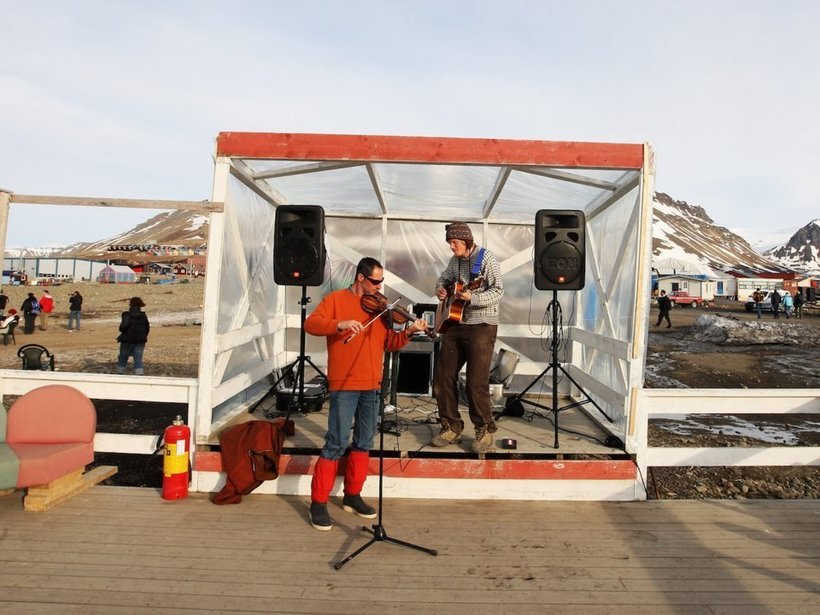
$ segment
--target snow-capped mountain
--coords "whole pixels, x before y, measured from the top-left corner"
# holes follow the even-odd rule
[[[6,250],[6,256],[38,256],[71,257],[94,259],[107,259],[116,258],[118,253],[108,249],[112,246],[131,246],[135,247],[162,246],[171,246],[175,248],[201,248],[207,244],[208,230],[208,217],[199,213],[183,210],[176,210],[159,214],[129,230],[112,237],[89,243],[79,243],[57,248],[42,249]],[[152,255],[152,260],[164,260],[161,258],[153,258],[158,255]],[[12,254],[12,252],[24,252],[24,254]],[[137,249],[136,252],[145,251]]]
[[[713,276],[725,271],[778,273],[788,271],[820,272],[818,253],[820,249],[820,218],[799,230],[787,243],[764,255],[759,253],[742,237],[723,227],[717,226],[702,207],[674,199],[667,194],[658,192],[654,198],[652,264],[661,274],[678,273],[703,273]],[[162,258],[155,254],[145,257],[141,247],[154,245],[196,249],[205,247],[208,235],[208,218],[198,213],[180,210],[160,214],[121,234],[91,243],[82,243],[60,248],[42,248],[6,251],[6,256],[70,256],[95,259],[109,259],[127,255],[128,260],[173,260],[172,256]],[[108,250],[112,246],[131,246],[138,249],[126,253]]]
[[[807,274],[820,275],[820,217],[810,222],[805,226],[797,231],[787,242],[766,252],[765,255],[782,266]]]
[[[662,274],[673,273],[663,264],[674,263],[689,263],[692,271],[708,274],[710,270],[716,274],[723,271],[780,273],[788,270],[769,258],[756,252],[745,239],[725,228],[715,224],[703,207],[690,205],[684,201],[678,201],[664,193],[657,192],[654,197],[653,238],[653,264]]]

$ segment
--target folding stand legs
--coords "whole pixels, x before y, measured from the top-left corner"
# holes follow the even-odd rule
[[[311,360],[309,356],[305,356],[305,332],[306,308],[311,299],[307,297],[306,285],[302,287],[300,326],[300,352],[298,358],[288,365],[281,375],[272,386],[271,391],[275,392],[278,384],[289,375],[294,375],[294,380],[286,415],[286,421],[294,409],[298,412],[303,413],[307,410],[304,401],[304,375],[305,363],[308,363],[320,376],[327,377]],[[298,386],[298,396],[295,394]]]
[[[558,360],[558,315],[560,307],[557,297],[557,290],[553,290],[553,297],[547,309],[552,311],[551,362],[524,390],[508,402],[507,407],[514,403],[528,404],[541,409],[551,411],[553,416],[554,434],[554,441],[553,448],[559,448],[559,441],[558,412],[591,403],[610,423],[615,422],[604,411],[569,374],[561,365]],[[552,371],[552,406],[548,407],[533,401],[525,399],[525,395],[534,385],[542,380],[551,369]],[[558,403],[558,370],[560,370],[584,396],[584,400],[574,402],[559,408]]]
[[[334,565],[335,570],[339,570],[348,562],[363,552],[375,543],[385,541],[422,551],[434,556],[438,554],[437,550],[420,546],[388,536],[382,523],[383,507],[384,449],[384,430],[380,428],[379,445],[379,475],[378,498],[378,514],[377,523],[370,528],[362,526],[362,530],[372,534],[372,538],[364,545]],[[379,411],[379,423],[384,422],[384,398],[383,394],[380,398]],[[391,357],[385,355],[385,366]]]

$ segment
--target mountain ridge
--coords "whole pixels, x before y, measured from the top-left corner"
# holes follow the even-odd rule
[[[760,254],[741,236],[715,223],[703,206],[690,204],[662,192],[655,192],[653,199],[652,255],[653,267],[661,273],[670,273],[663,266],[682,262],[689,268],[715,276],[730,271],[748,275],[789,273],[820,274],[820,219],[813,220],[799,230],[785,243]],[[130,262],[167,261],[186,254],[203,253],[207,249],[208,219],[203,214],[182,210],[161,213],[122,233],[95,242],[79,243],[68,246],[13,249],[6,250],[6,257],[45,256],[85,258],[100,260],[122,260]]]

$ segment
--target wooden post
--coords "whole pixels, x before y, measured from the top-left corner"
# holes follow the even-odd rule
[[[3,265],[0,269],[0,275],[2,275],[2,270],[5,269],[5,248],[8,223],[8,217],[10,209],[10,192],[0,190],[0,255]]]

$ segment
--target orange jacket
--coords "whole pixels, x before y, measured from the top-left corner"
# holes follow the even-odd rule
[[[305,322],[305,332],[315,336],[326,336],[328,356],[328,387],[330,391],[348,390],[359,391],[381,389],[384,351],[395,351],[406,345],[410,339],[406,333],[389,330],[383,319],[379,318],[351,340],[347,345],[343,343],[352,333],[348,330],[339,333],[337,328],[340,321],[354,319],[364,323],[372,317],[360,306],[360,298],[348,288],[336,291],[326,296]]]

